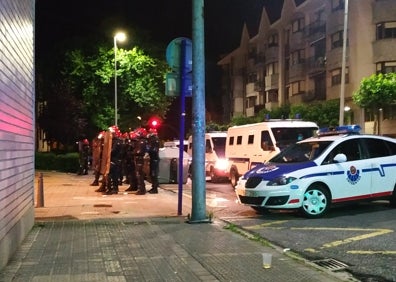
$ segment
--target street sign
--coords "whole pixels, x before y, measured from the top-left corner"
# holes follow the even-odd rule
[[[166,58],[167,62],[174,72],[179,72],[182,67],[181,63],[183,63],[186,72],[191,72],[192,70],[192,43],[190,39],[182,37],[180,37],[171,41],[168,45],[166,51]],[[184,62],[182,62],[181,61],[181,51],[182,41],[186,42],[185,43],[185,57]]]
[[[166,96],[171,96],[175,97],[176,96],[180,96],[180,84],[181,86],[180,79],[180,74],[178,73],[171,72],[166,74],[166,93],[165,91]],[[192,97],[192,77],[191,73],[187,73],[189,74],[186,74],[184,86],[185,87],[184,91],[185,97]]]

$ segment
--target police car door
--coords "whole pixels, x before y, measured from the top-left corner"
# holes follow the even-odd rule
[[[368,156],[367,162],[370,162],[371,166],[372,183],[371,184],[371,192],[373,197],[377,197],[389,195],[393,191],[395,183],[396,167],[396,143],[386,141],[381,139],[375,138],[365,138],[364,141],[368,152]]]
[[[322,168],[326,170],[327,175],[325,177],[328,185],[331,191],[333,202],[340,202],[353,200],[357,200],[360,198],[369,196],[370,194],[371,174],[365,172],[370,166],[369,162],[363,158],[363,148],[359,139],[354,138],[352,139],[348,139],[340,143],[329,153],[324,162]],[[334,161],[334,157],[338,154],[344,154],[347,159],[345,162],[338,162]]]

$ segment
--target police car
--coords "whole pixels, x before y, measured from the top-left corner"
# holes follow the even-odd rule
[[[238,200],[241,204],[248,205],[255,209],[260,211],[268,209],[299,209],[303,215],[309,218],[315,218],[323,216],[329,209],[332,204],[362,200],[389,199],[391,206],[396,207],[396,139],[382,136],[359,134],[361,128],[357,125],[335,127],[334,129],[320,129],[316,136],[301,141],[288,147],[267,162],[256,166],[240,178],[235,189]]]

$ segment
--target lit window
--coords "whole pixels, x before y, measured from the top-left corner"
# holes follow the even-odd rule
[[[287,87],[288,91],[288,95],[291,96],[300,94],[305,92],[305,81],[297,81],[292,83]]]
[[[341,72],[342,72],[341,68],[337,69],[336,69],[332,71],[331,72],[331,84],[332,86],[341,84]],[[349,81],[349,70],[347,67],[345,70],[345,83],[348,83]]]
[[[278,46],[278,34],[273,34],[269,36],[268,41],[268,47],[271,47]]]
[[[342,47],[343,43],[343,31],[339,31],[337,32],[332,34],[331,37],[331,48],[333,49],[337,48]]]
[[[387,23],[383,23],[377,24],[377,35],[376,33],[377,40],[389,38],[396,38],[396,22],[385,22]]]
[[[396,73],[396,61],[390,61],[388,62],[381,62],[376,64],[376,70],[377,74],[380,73],[384,73],[382,74],[389,73]]]
[[[293,21],[292,26],[292,32],[294,33],[299,32],[304,30],[304,18],[299,18],[301,19],[296,19],[298,20]]]

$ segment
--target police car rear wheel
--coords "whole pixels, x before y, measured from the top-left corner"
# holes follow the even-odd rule
[[[304,194],[304,197],[301,209],[301,211],[305,217],[310,218],[317,218],[322,216],[326,213],[329,208],[330,202],[330,197],[328,191],[322,185],[314,184],[308,188]]]

